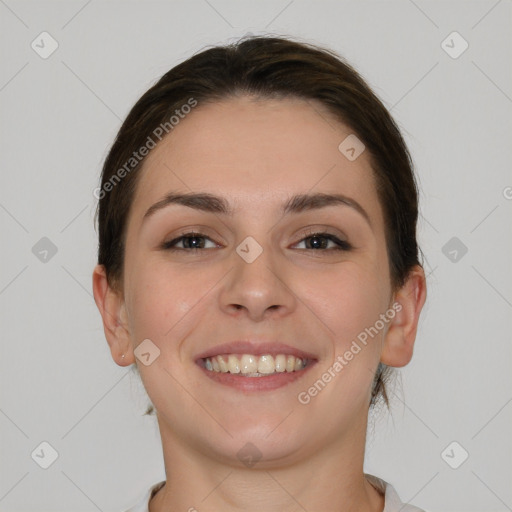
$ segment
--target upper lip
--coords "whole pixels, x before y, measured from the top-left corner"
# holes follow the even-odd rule
[[[316,359],[313,354],[300,350],[290,345],[275,341],[245,341],[238,340],[214,346],[197,355],[196,359],[203,359],[224,354],[249,354],[257,356],[266,355],[271,355],[275,356],[279,354],[290,355],[303,359]]]

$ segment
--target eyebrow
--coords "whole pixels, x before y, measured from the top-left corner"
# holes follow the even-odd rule
[[[150,217],[156,212],[171,205],[176,204],[206,212],[219,214],[233,216],[234,212],[227,202],[225,198],[208,193],[188,193],[182,194],[170,193],[149,208],[144,215],[143,221]],[[350,207],[359,213],[367,222],[371,228],[372,224],[370,218],[367,212],[357,201],[344,195],[338,194],[315,193],[313,194],[297,194],[288,199],[282,206],[282,214],[298,213],[309,210],[314,210],[332,206],[337,206],[342,205]]]

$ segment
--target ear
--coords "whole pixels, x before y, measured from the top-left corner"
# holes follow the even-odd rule
[[[94,299],[102,317],[103,325],[106,339],[110,347],[112,358],[119,366],[127,366],[135,362],[128,325],[123,293],[110,287],[107,280],[105,269],[103,265],[97,265],[94,269],[92,279]]]
[[[402,367],[408,364],[412,357],[420,313],[425,302],[426,298],[426,281],[424,271],[421,266],[417,265],[411,271],[405,283],[394,295],[394,300],[392,304],[391,309],[395,310],[396,314],[390,323],[383,342],[380,361],[388,366],[397,367]]]

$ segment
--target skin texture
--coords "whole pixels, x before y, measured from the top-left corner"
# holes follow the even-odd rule
[[[425,278],[421,267],[414,268],[403,288],[393,291],[391,286],[382,213],[367,152],[351,163],[337,148],[352,131],[331,117],[319,104],[298,99],[263,100],[243,96],[196,107],[147,157],[129,216],[122,290],[109,289],[103,267],[95,267],[92,286],[114,362],[122,366],[137,363],[145,388],[156,409],[164,452],[167,482],[150,503],[150,510],[252,511],[340,510],[383,511],[384,499],[363,477],[364,448],[373,375],[379,362],[398,367],[406,365],[412,356],[419,316],[426,297]],[[301,378],[274,391],[246,392],[219,384],[206,377],[195,361],[198,354],[216,345],[238,339],[275,340],[314,354],[317,361]],[[324,374],[364,329],[374,325],[396,300],[402,308],[306,406],[296,398]],[[234,211],[233,216],[195,210],[182,205],[171,205],[142,220],[148,208],[169,193],[207,192],[225,197]],[[283,216],[280,207],[294,193],[339,193],[356,200],[367,212],[371,225],[353,207],[338,205]],[[192,230],[206,236],[205,249],[172,252],[161,249],[160,245]],[[336,251],[331,241],[326,249],[311,249],[307,236],[316,231],[331,233],[354,246],[350,251]],[[148,367],[135,358],[134,349],[148,337],[160,349],[160,356]],[[260,256],[249,265],[234,249],[249,235],[264,249]],[[249,442],[256,446],[261,457],[253,467],[245,466],[236,454]]]

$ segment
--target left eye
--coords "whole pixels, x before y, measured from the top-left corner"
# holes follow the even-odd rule
[[[330,248],[336,250],[349,250],[351,247],[349,243],[339,239],[335,236],[331,234],[327,233],[315,233],[306,237],[299,242],[298,244],[305,243],[306,247],[303,249],[310,250],[315,250],[322,249],[326,250]],[[329,243],[334,244],[334,246],[328,247]]]

